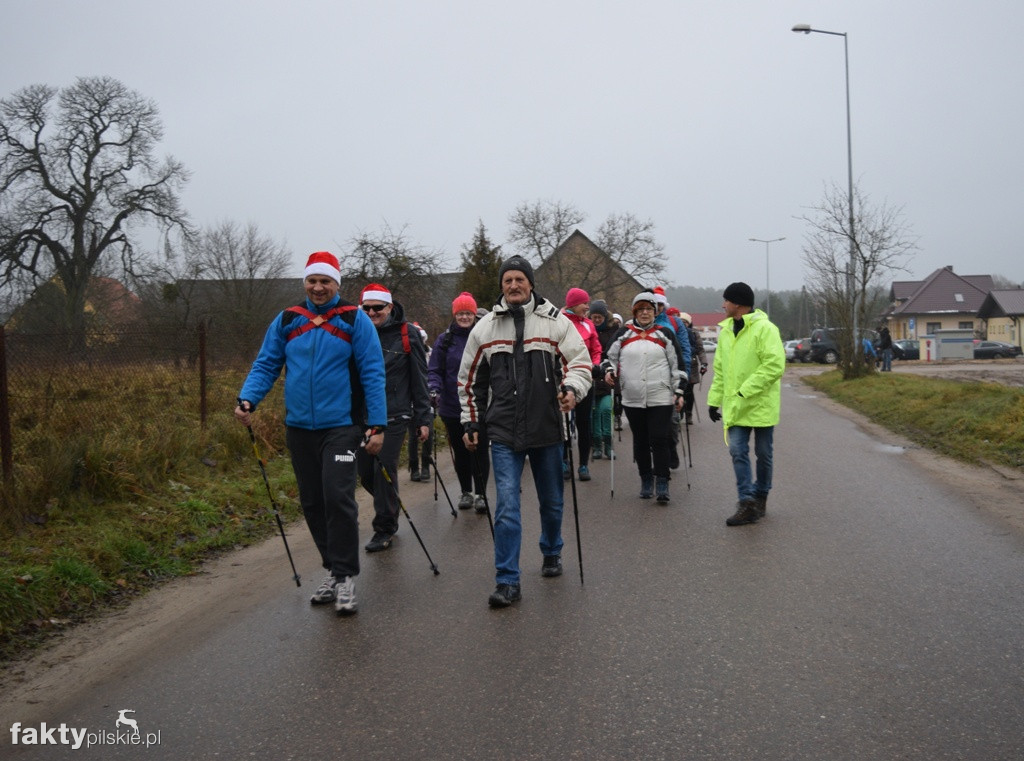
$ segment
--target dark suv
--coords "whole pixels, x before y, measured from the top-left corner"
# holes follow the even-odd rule
[[[838,328],[819,328],[812,331],[810,339],[810,347],[808,355],[808,361],[830,364],[836,364],[839,359],[839,349],[837,338],[840,332]],[[877,342],[877,333],[872,330],[860,330],[861,338],[868,338],[873,344]]]

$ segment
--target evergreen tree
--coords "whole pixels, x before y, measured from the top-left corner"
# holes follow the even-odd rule
[[[499,280],[499,270],[503,261],[500,255],[500,246],[494,246],[489,239],[484,225],[480,220],[471,244],[464,246],[461,256],[462,273],[458,282],[458,290],[471,293],[479,306],[488,309],[497,303],[501,294]]]

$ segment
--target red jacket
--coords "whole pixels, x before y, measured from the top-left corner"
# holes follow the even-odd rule
[[[602,358],[602,348],[599,341],[596,327],[590,319],[584,316],[578,315],[566,309],[562,311],[573,323],[580,334],[589,352],[591,359],[593,365],[600,365]]]

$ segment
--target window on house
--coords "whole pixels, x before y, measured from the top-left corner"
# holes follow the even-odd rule
[[[972,321],[961,321],[957,324],[959,329],[968,329],[973,330],[974,326]]]
[[[937,331],[942,329],[942,322],[928,322],[926,328],[926,333],[931,335]]]
[[[955,293],[954,296],[955,301],[963,303],[964,299],[963,294],[959,293]]]

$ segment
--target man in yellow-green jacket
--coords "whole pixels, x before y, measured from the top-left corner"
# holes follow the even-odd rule
[[[754,292],[748,284],[737,282],[729,285],[723,293],[723,308],[728,318],[720,323],[719,341],[715,352],[713,381],[708,394],[709,414],[712,421],[722,420],[734,467],[739,501],[735,513],[725,521],[728,527],[755,523],[766,515],[766,500],[772,485],[774,426],[779,422],[781,399],[781,378],[785,369],[785,352],[779,331],[763,311],[754,309]],[[751,431],[754,435],[756,470],[752,475],[749,445]]]

